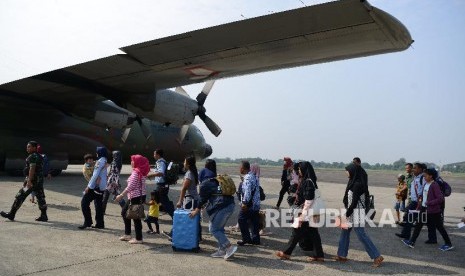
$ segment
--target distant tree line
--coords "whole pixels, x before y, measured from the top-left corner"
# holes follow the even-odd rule
[[[214,158],[217,163],[232,163],[237,164],[244,160],[248,160],[251,164],[256,163],[263,166],[282,166],[283,162],[283,158],[276,161],[265,159],[260,158],[239,158],[235,159],[227,158]],[[378,170],[386,170],[405,171],[405,165],[407,162],[405,158],[401,158],[391,164],[382,164],[378,163],[374,164],[370,164],[366,162],[363,162],[362,165],[365,169]],[[332,163],[320,161],[319,162],[311,160],[312,165],[316,168],[333,169],[343,169],[350,163],[336,162],[332,162]],[[456,173],[459,172],[465,172],[465,162],[447,165],[446,165],[441,168],[442,171],[448,171]],[[426,164],[430,169],[430,167],[439,168],[435,163],[427,162],[421,162]],[[414,161],[414,163],[419,161]]]

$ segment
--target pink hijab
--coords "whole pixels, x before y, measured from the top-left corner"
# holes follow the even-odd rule
[[[134,166],[133,170],[139,173],[139,179],[143,178],[141,177],[143,176],[147,176],[150,170],[149,162],[147,158],[141,155],[133,155],[131,156],[131,160],[134,164]]]
[[[255,163],[251,165],[251,172],[258,178],[260,178],[260,168],[258,164],[256,163]]]

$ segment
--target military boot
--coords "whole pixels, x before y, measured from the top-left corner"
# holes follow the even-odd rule
[[[16,199],[12,206],[10,212],[7,212],[1,211],[0,214],[2,217],[7,218],[12,221],[14,221],[15,215],[17,211],[20,208],[17,208]]]
[[[39,221],[46,222],[48,221],[48,217],[46,211],[46,209],[42,210],[41,209],[41,213],[40,217],[39,217],[34,220]]]
[[[3,211],[1,211],[0,214],[2,217],[7,218],[12,221],[14,221],[14,216],[11,216],[11,214]]]

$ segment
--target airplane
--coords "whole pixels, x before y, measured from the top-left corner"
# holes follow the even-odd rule
[[[21,170],[24,164],[26,142],[30,140],[37,140],[42,145],[56,174],[66,169],[70,162],[82,162],[82,155],[95,152],[96,146],[104,145],[110,150],[121,150],[127,161],[131,154],[140,153],[150,158],[157,147],[165,150],[167,160],[182,161],[187,154],[193,154],[200,160],[212,155],[212,150],[197,127],[192,124],[197,115],[215,136],[219,136],[221,129],[206,113],[205,103],[215,80],[243,75],[399,51],[409,48],[413,41],[407,28],[394,17],[362,0],[341,0],[262,16],[157,39],[121,48],[122,53],[25,78],[0,85],[0,169],[10,172]],[[207,82],[195,100],[188,95],[182,85]]]

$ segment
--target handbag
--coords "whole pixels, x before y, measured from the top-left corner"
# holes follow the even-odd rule
[[[145,216],[144,206],[142,200],[142,196],[139,204],[134,204],[128,203],[130,204],[126,212],[126,219],[135,219],[133,220],[139,219],[143,219],[147,216]]]
[[[308,213],[310,213],[314,215],[318,215],[325,214],[325,203],[321,195],[320,191],[316,187],[312,180],[308,179],[311,181],[315,188],[315,196],[312,204],[309,209],[309,211]],[[313,211],[310,212],[310,209],[311,210]]]
[[[376,211],[374,205],[374,196],[372,195],[370,195],[368,200],[369,200],[368,208],[366,208],[365,204],[364,204],[361,199],[360,202],[365,210],[366,213],[371,212],[369,211],[373,210],[370,216],[370,220],[373,220],[376,214]]]
[[[126,218],[129,219],[141,219],[145,218],[145,213],[143,204],[131,204],[126,212]]]

